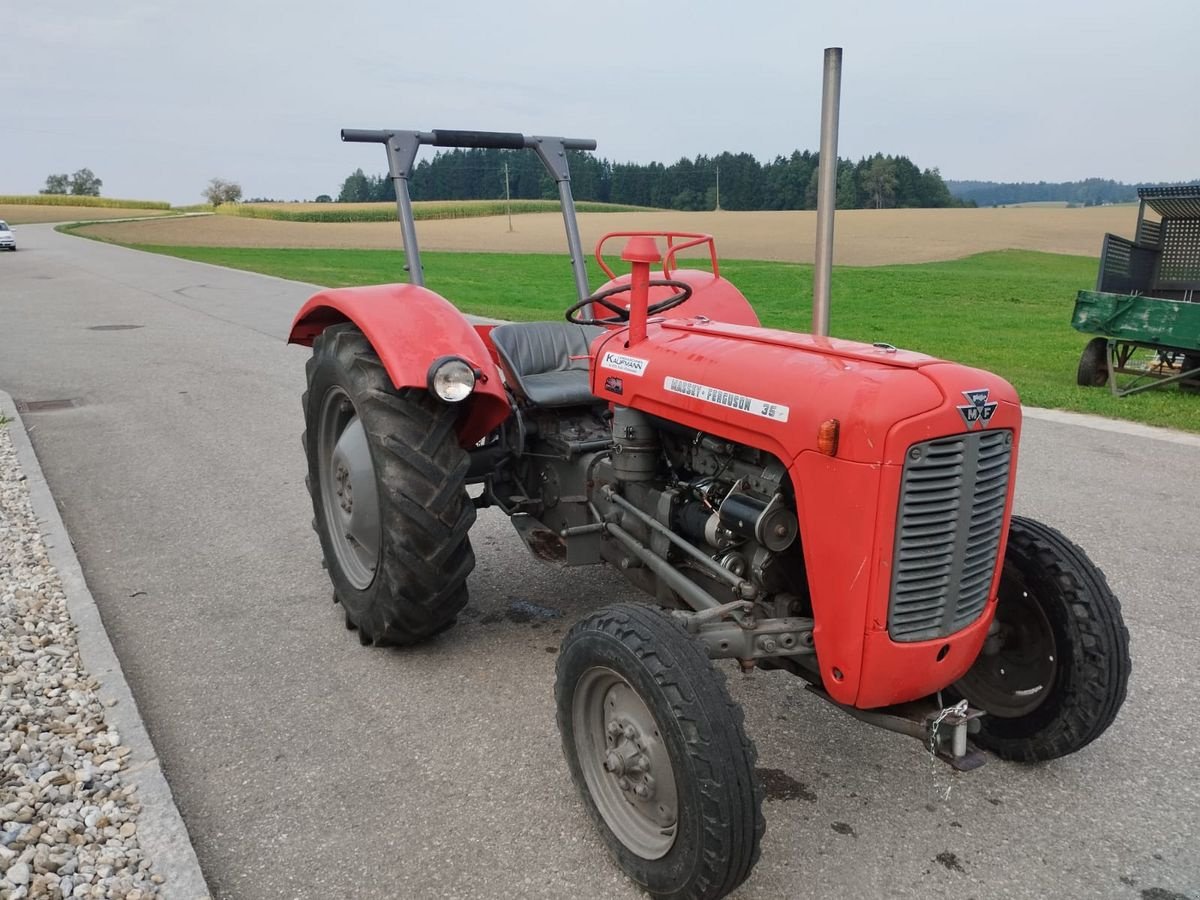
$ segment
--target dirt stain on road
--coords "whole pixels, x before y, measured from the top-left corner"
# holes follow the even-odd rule
[[[944,866],[947,870],[965,873],[965,870],[961,864],[956,854],[948,851],[943,851],[935,856],[935,861]]]
[[[528,624],[533,623],[536,627],[548,620],[563,616],[562,610],[553,609],[525,600],[512,600],[505,609],[489,613],[480,618],[480,623],[486,625],[495,624],[503,620],[518,624]]]
[[[802,800],[814,803],[817,799],[817,795],[811,791],[805,783],[799,781],[780,769],[758,768],[756,774],[763,788],[766,800],[771,801]]]

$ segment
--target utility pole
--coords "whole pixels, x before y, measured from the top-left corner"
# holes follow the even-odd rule
[[[719,163],[716,163],[716,204],[715,208],[717,212],[721,210],[720,201],[720,174]]]
[[[511,216],[510,194],[509,175],[509,165],[506,160],[504,165],[505,177],[506,207],[508,222],[508,233],[513,232]]]

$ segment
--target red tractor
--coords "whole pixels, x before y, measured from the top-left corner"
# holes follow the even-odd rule
[[[596,293],[589,288],[570,190],[567,151],[595,149],[594,141],[483,132],[343,131],[343,140],[384,143],[396,190],[411,283],[323,291],[304,304],[289,340],[312,347],[304,399],[309,484],[319,539],[337,600],[364,644],[405,646],[449,629],[465,604],[474,559],[469,534],[478,508],[500,508],[536,557],[568,566],[610,563],[650,596],[650,603],[607,605],[578,622],[563,639],[557,667],[556,706],[566,761],[595,825],[627,875],[655,897],[717,898],[750,875],[765,827],[752,743],[713,659],[794,672],[816,694],[863,721],[913,735],[960,770],[982,763],[981,747],[1007,760],[1044,761],[1077,751],[1109,728],[1125,696],[1131,660],[1120,607],[1101,573],[1080,549],[1051,527],[1011,514],[1022,413],[1014,388],[993,374],[878,343],[871,345],[762,328],[749,302],[721,274],[710,235],[622,234],[630,274],[617,277],[596,250],[610,281]],[[563,321],[476,325],[424,285],[407,182],[419,146],[533,148],[558,183],[577,293]],[[693,247],[707,250],[707,269],[680,268],[678,254]]]

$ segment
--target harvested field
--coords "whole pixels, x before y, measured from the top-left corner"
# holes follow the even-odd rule
[[[1137,212],[1136,205],[1072,209],[1056,208],[850,210],[837,213],[835,259],[838,264],[866,266],[956,259],[982,252],[1012,248],[1097,257],[1104,232],[1132,234]],[[216,216],[98,225],[80,229],[85,235],[127,244],[294,248],[397,248],[400,236],[397,223],[305,223]],[[599,236],[609,231],[666,229],[713,233],[722,258],[812,262],[816,214],[808,211],[758,212],[657,212],[581,214],[579,218],[585,247],[591,247]],[[509,234],[504,216],[419,222],[421,247],[433,250],[530,253],[563,251],[565,245],[561,215],[550,213],[520,215]]]
[[[14,225],[41,223],[71,222],[85,220],[102,220],[133,217],[172,215],[170,210],[114,208],[87,206],[0,204],[0,219]]]

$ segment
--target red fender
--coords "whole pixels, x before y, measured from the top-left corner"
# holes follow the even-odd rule
[[[363,332],[379,356],[394,386],[399,389],[411,387],[426,388],[429,365],[437,358],[451,355],[461,357],[481,373],[472,396],[462,403],[464,408],[456,429],[463,447],[474,445],[509,416],[510,406],[498,368],[480,335],[459,310],[441,296],[423,287],[404,283],[325,290],[313,296],[302,306],[293,323],[288,342],[309,346],[327,326],[351,321]]]

